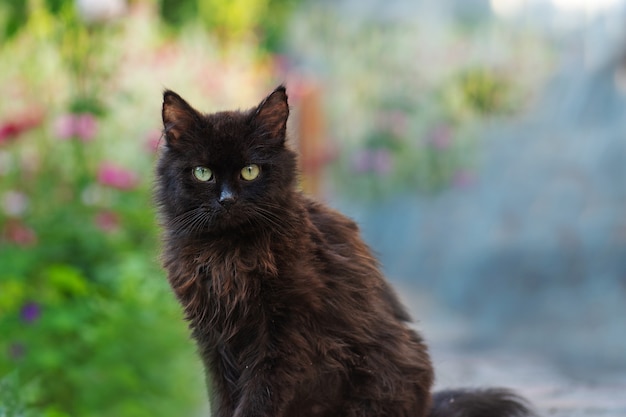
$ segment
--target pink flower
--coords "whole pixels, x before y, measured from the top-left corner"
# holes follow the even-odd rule
[[[77,138],[85,142],[90,141],[94,138],[97,132],[97,121],[95,116],[90,113],[81,113],[79,114],[66,114],[59,117],[55,123],[54,128],[56,136],[62,139]]]
[[[0,144],[1,144],[17,137],[23,133],[40,125],[43,120],[43,111],[35,109],[18,115],[11,120],[4,123],[0,123]]]
[[[398,138],[405,137],[408,132],[408,122],[409,120],[405,112],[397,110],[393,111],[389,111],[381,112],[378,116],[378,122],[385,130],[390,132],[394,136]]]
[[[155,129],[148,132],[145,137],[145,147],[149,152],[153,154],[157,152],[161,144],[162,132],[159,130]]]
[[[470,187],[474,185],[476,181],[475,174],[469,170],[459,170],[453,175],[452,182],[455,187],[465,189]]]
[[[119,230],[120,223],[119,216],[115,213],[111,211],[102,211],[96,215],[95,219],[95,223],[98,228],[107,233],[111,233]]]
[[[37,235],[32,229],[25,225],[21,222],[16,220],[12,220],[6,224],[3,232],[4,238],[10,242],[23,247],[29,247],[35,245],[37,242]]]
[[[64,139],[68,139],[74,136],[74,116],[71,114],[67,114],[65,115],[59,116],[56,120],[54,124],[54,128],[55,134],[58,138]]]
[[[376,173],[381,174],[389,174],[393,167],[393,161],[391,153],[388,150],[380,149],[374,152],[374,156],[372,161],[373,165],[373,169]]]
[[[97,121],[94,115],[90,113],[84,113],[77,116],[75,127],[76,131],[76,136],[84,141],[88,141],[94,138],[97,132]]]
[[[6,141],[10,138],[17,136],[20,132],[19,125],[15,122],[8,122],[0,126],[0,143]]]
[[[361,150],[356,153],[353,157],[351,163],[353,170],[357,173],[364,173],[370,171],[369,152],[366,150]]]
[[[385,149],[365,149],[356,154],[352,161],[353,169],[358,173],[374,172],[374,173],[383,175],[390,173],[393,167],[393,159],[391,153]]]
[[[438,150],[442,151],[448,149],[452,145],[452,141],[453,137],[452,134],[452,130],[449,126],[441,124],[437,126],[432,130],[428,136],[428,140],[431,146]]]
[[[135,188],[138,183],[138,177],[136,173],[114,164],[113,163],[105,162],[100,166],[97,177],[99,183],[103,185],[123,190],[129,190]]]

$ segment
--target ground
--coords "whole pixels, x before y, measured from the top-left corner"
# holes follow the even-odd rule
[[[567,376],[549,362],[540,358],[524,355],[520,353],[514,354],[495,351],[476,353],[449,351],[432,351],[437,377],[437,389],[449,387],[477,387],[500,386],[511,388],[530,400],[541,417],[626,417],[626,383],[614,381],[590,382]]]
[[[429,297],[407,288],[399,288],[399,293],[415,319],[415,326],[425,337],[429,347],[436,374],[436,383],[435,390],[450,388],[506,387],[515,391],[528,399],[541,417],[626,417],[626,375],[596,371],[582,376],[569,371],[566,367],[556,364],[554,359],[540,352],[516,351],[504,347],[476,348],[468,349],[462,340],[467,339],[468,328],[462,319],[444,311]],[[550,340],[545,343],[559,343],[559,340]]]

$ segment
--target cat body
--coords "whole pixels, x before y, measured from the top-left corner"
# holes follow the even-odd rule
[[[379,270],[379,264],[361,238],[355,222],[298,192],[296,155],[286,145],[286,124],[289,112],[285,88],[279,87],[255,108],[244,112],[198,113],[173,91],[164,92],[163,117],[166,142],[157,166],[157,195],[164,231],[163,263],[170,283],[185,312],[206,369],[213,417],[324,417],[337,416],[440,417],[510,417],[530,415],[522,401],[505,391],[450,391],[431,397],[433,370],[424,340],[409,325],[410,317]],[[466,403],[461,409],[453,403]]]

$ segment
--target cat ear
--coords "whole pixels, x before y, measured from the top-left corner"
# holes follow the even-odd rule
[[[278,141],[282,144],[285,140],[286,136],[286,126],[289,113],[288,101],[285,87],[281,85],[275,89],[272,93],[261,102],[254,112],[254,121],[257,133],[263,139],[274,141]]]
[[[163,94],[162,117],[164,127],[164,131],[167,142],[171,144],[177,142],[184,132],[191,128],[198,114],[188,103],[177,94],[170,90],[166,90]]]

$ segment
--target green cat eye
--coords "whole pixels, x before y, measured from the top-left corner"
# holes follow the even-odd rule
[[[241,170],[241,176],[244,180],[251,181],[257,178],[260,173],[260,167],[255,164],[251,164],[246,166]]]
[[[195,167],[192,172],[194,176],[197,180],[202,181],[204,182],[209,181],[213,178],[213,174],[211,170],[209,168],[203,167]]]

